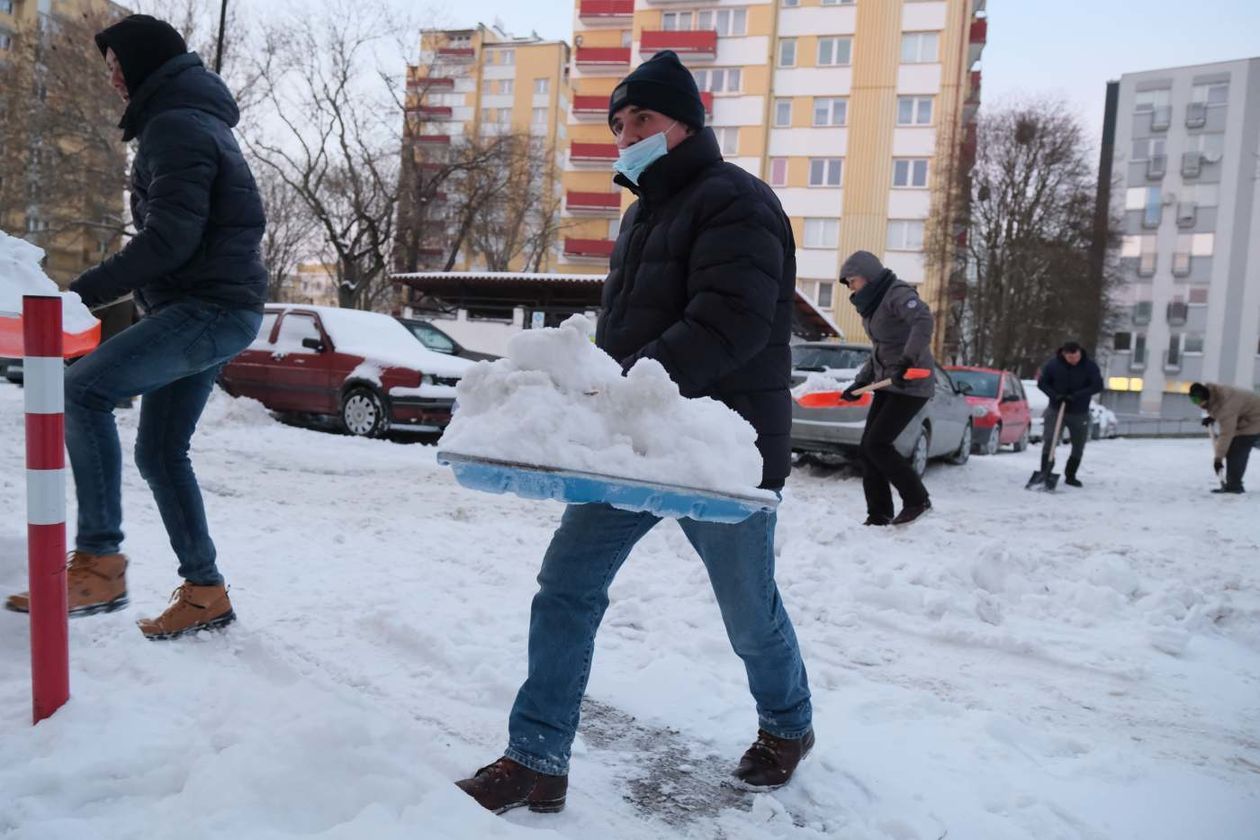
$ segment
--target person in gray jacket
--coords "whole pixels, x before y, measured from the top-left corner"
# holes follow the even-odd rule
[[[844,262],[839,280],[851,290],[850,300],[857,309],[873,346],[872,353],[851,386],[842,395],[847,402],[857,399],[853,392],[865,385],[891,377],[893,384],[875,392],[859,448],[868,516],[864,524],[876,526],[907,524],[931,509],[929,494],[910,462],[896,451],[893,443],[935,392],[934,373],[926,379],[908,380],[904,376],[911,367],[935,371],[930,345],[935,323],[929,308],[919,297],[913,287],[901,280],[868,251],[857,251]],[[904,506],[895,518],[890,484],[897,489]]]

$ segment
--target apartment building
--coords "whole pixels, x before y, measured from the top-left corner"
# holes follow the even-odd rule
[[[1251,59],[1126,74],[1117,82],[1106,123],[1114,134],[1103,141],[1113,143],[1113,214],[1124,218],[1119,260],[1124,282],[1118,298],[1120,316],[1105,354],[1106,402],[1118,411],[1180,418],[1198,413],[1184,396],[1193,381],[1211,381],[1260,390],[1260,183],[1257,166],[1260,149],[1260,57]]]
[[[429,176],[437,176],[462,147],[510,134],[529,138],[531,164],[545,181],[539,206],[554,203],[558,215],[561,195],[559,177],[570,99],[568,80],[569,47],[565,42],[543,40],[535,35],[520,37],[480,24],[473,29],[423,31],[419,64],[407,67],[407,95],[400,219],[426,213],[425,239],[401,270],[445,268],[451,243],[456,235],[459,179],[450,177],[427,192],[424,185]],[[460,248],[452,270],[484,270],[486,258],[470,243]],[[560,249],[553,233],[544,251],[527,267],[538,272],[553,268]],[[532,254],[524,248],[500,267],[519,271]]]
[[[0,0],[0,227],[12,235],[19,235],[46,250],[46,273],[63,286],[121,246],[124,209],[125,148],[117,124],[123,105],[108,86],[104,64],[92,40],[92,34],[127,12],[119,5],[103,0]]]
[[[980,80],[977,64],[988,33],[982,0],[576,0],[572,68],[573,99],[564,180],[567,224],[559,270],[586,273],[605,269],[629,195],[612,184],[610,169],[618,154],[607,126],[607,99],[620,78],[659,50],[673,49],[693,71],[725,157],[773,185],[791,219],[798,247],[798,285],[850,335],[861,336],[861,323],[835,286],[843,256],[860,248],[876,253],[905,280],[916,284],[939,316],[938,347],[947,344],[943,324],[952,301],[946,275],[953,253],[929,260],[927,241],[941,241],[952,253],[954,237],[926,235],[930,217],[952,234],[962,210],[957,187],[970,164]]]

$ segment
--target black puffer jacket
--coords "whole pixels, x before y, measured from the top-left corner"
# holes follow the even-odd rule
[[[230,128],[239,121],[239,111],[223,80],[206,69],[197,55],[188,53],[169,60],[139,85],[123,116],[124,140],[140,138],[131,176],[131,211],[138,232],[121,251],[81,275],[70,287],[90,304],[113,299],[134,290],[141,305],[149,309],[190,297],[230,308],[261,309],[266,297],[267,279],[259,248],[266,221],[257,187]]]
[[[1071,365],[1064,360],[1061,351],[1044,365],[1038,378],[1038,388],[1050,398],[1050,408],[1057,411],[1061,402],[1067,400],[1066,416],[1088,414],[1091,397],[1104,389],[1100,371],[1096,363],[1082,350],[1081,359],[1076,365]]]
[[[763,487],[779,489],[790,471],[790,327],[795,288],[795,246],[790,226],[776,196],[767,185],[733,164],[723,161],[713,131],[706,128],[684,141],[644,172],[637,187],[619,175],[616,180],[640,198],[627,212],[612,257],[597,330],[597,345],[628,367],[643,356],[659,360],[686,397],[710,396],[726,404],[755,426],[763,462]]]

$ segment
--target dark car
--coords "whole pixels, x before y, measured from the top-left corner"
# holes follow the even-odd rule
[[[421,319],[407,318],[397,318],[426,348],[436,352],[476,361],[493,361],[501,357],[495,355],[466,349],[446,333],[429,322]]]
[[[444,428],[450,420],[457,382],[476,362],[431,351],[416,341],[414,335],[392,316],[356,310],[292,304],[268,304],[257,340],[225,366],[219,381],[229,394],[255,398],[280,415],[336,418],[347,433],[373,437],[398,428],[432,432]]]

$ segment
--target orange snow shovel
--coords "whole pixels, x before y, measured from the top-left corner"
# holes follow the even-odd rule
[[[831,408],[845,406],[861,406],[869,403],[869,399],[854,401],[846,401],[841,398],[842,391],[821,391],[803,395],[797,399],[798,404],[806,408]],[[863,396],[875,391],[885,388],[893,384],[893,378],[885,378],[852,391],[855,396]],[[913,381],[925,379],[933,375],[929,369],[919,368],[908,368],[903,376],[904,380]]]

